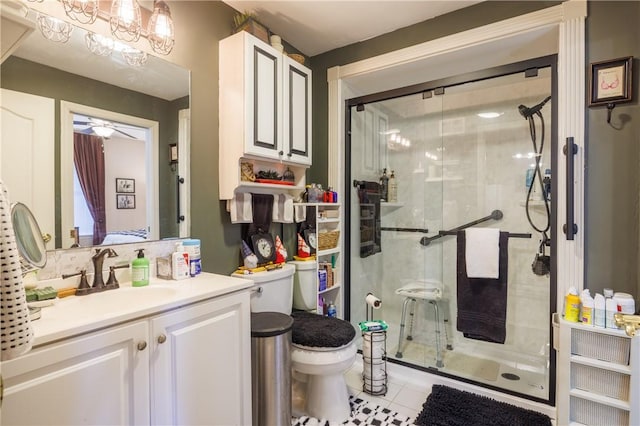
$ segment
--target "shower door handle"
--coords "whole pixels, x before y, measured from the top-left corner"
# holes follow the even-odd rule
[[[177,223],[179,224],[183,221],[185,220],[185,216],[181,213],[180,198],[180,185],[185,183],[185,179],[179,176],[176,176],[176,215]]]
[[[566,158],[566,198],[567,202],[566,209],[566,222],[563,226],[563,231],[566,235],[566,240],[574,240],[574,235],[577,234],[578,227],[574,222],[574,159],[578,149],[573,137],[567,137],[563,152]]]

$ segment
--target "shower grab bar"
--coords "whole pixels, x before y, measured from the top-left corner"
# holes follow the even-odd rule
[[[388,231],[407,232],[424,233],[428,233],[429,231],[428,229],[414,228],[391,227],[381,227],[381,231]]]
[[[566,157],[566,200],[567,204],[566,209],[566,222],[563,226],[563,231],[566,235],[566,240],[574,240],[574,236],[578,231],[578,227],[574,220],[574,156],[577,154],[578,148],[574,141],[574,137],[567,137],[563,152]]]
[[[484,217],[468,223],[449,230],[443,230],[439,231],[437,235],[430,237],[422,237],[420,241],[420,245],[426,246],[430,244],[432,240],[433,241],[443,237],[447,235],[455,235],[459,231],[478,224],[490,220],[498,220],[502,219],[503,215],[502,210],[493,210],[490,215]]]
[[[533,234],[529,233],[508,233],[508,237],[511,238],[531,238]],[[457,235],[457,231],[439,231],[444,235]]]

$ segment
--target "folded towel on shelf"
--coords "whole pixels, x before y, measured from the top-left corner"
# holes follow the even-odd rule
[[[499,239],[500,233],[499,229],[491,228],[467,228],[465,232],[466,245],[465,256],[467,275],[470,278],[486,278],[497,279],[499,275]]]
[[[236,192],[232,200],[227,200],[227,210],[230,214],[232,223],[253,223],[253,218],[252,195],[251,193]]]
[[[463,337],[497,343],[504,343],[506,336],[507,289],[508,269],[508,242],[509,236],[508,232],[501,232],[499,236],[499,275],[498,279],[482,278],[472,278],[468,276],[465,258],[466,235],[465,231],[458,231],[457,236],[457,330],[463,332]]]
[[[296,223],[298,223],[306,221],[306,206],[302,204],[298,204],[294,205],[294,219]]]
[[[284,223],[293,223],[294,219],[293,197],[288,194],[273,194],[274,199],[272,217],[273,222]]]

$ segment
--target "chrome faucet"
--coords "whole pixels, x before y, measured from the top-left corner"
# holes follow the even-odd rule
[[[93,265],[94,269],[94,277],[92,287],[92,291],[98,292],[104,290],[105,285],[103,279],[103,265],[105,256],[110,258],[118,256],[114,249],[109,248],[107,249],[96,249],[96,254],[92,258]]]

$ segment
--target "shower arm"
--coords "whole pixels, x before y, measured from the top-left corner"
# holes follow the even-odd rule
[[[444,230],[439,231],[437,235],[430,237],[421,237],[420,244],[424,246],[428,246],[432,241],[436,240],[448,235],[455,235],[459,231],[470,227],[489,220],[498,220],[502,219],[503,215],[502,210],[493,210],[491,214],[487,216],[473,221],[468,223],[449,230]]]

